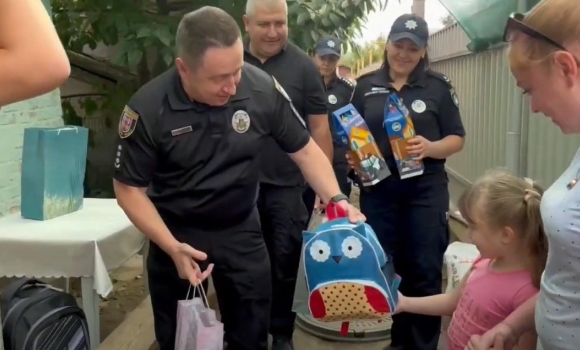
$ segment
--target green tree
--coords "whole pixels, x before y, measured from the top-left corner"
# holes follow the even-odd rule
[[[456,21],[454,17],[450,14],[449,14],[445,16],[440,18],[440,22],[445,26],[449,26],[455,23],[456,23]]]

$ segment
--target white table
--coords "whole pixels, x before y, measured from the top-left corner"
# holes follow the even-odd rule
[[[89,328],[92,349],[98,348],[100,341],[99,318],[99,295],[105,297],[112,291],[113,287],[108,272],[120,266],[141,250],[146,238],[132,225],[114,199],[85,199],[83,209],[73,213],[46,221],[25,220],[18,214],[10,215],[0,219],[0,276],[7,277],[64,278],[81,277],[82,306],[85,312]]]

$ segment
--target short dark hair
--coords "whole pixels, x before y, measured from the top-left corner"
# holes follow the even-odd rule
[[[196,64],[203,56],[208,49],[215,47],[232,47],[241,37],[241,33],[240,28],[234,18],[222,9],[211,6],[204,6],[204,7],[184,15],[179,24],[176,35],[176,43],[177,55],[191,64]]]

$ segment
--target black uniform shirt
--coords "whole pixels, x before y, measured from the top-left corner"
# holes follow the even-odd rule
[[[355,85],[347,79],[343,77],[338,76],[327,85],[326,86],[327,98],[327,102],[329,118],[329,125],[330,125],[335,146],[338,144],[336,139],[336,135],[334,131],[332,113],[337,110],[349,104],[352,97]]]
[[[319,73],[317,68],[308,55],[295,45],[288,43],[281,52],[267,60],[263,63],[249,52],[249,41],[246,40],[244,58],[246,62],[258,67],[274,77],[286,91],[299,114],[306,119],[307,115],[327,114],[326,100],[326,94],[323,80]],[[304,184],[304,180],[298,168],[282,150],[272,140],[264,149],[261,158],[261,181],[265,183],[282,186],[295,186]]]
[[[457,97],[449,79],[445,75],[431,71],[422,71],[411,76],[410,82],[397,93],[402,99],[409,111],[417,134],[431,141],[437,141],[451,135],[464,136],[465,132],[460,115]],[[391,147],[386,131],[383,124],[385,105],[387,98],[393,89],[389,75],[385,69],[381,68],[358,77],[353,97],[351,102],[364,118],[380,149],[387,162],[392,174],[398,174]],[[425,174],[440,172],[444,172],[445,159],[424,158],[423,162],[425,166]]]
[[[119,125],[119,139],[116,156],[114,178],[121,183],[138,187],[148,187],[147,193],[164,220],[180,220],[210,227],[233,224],[246,218],[255,207],[259,177],[258,156],[264,149],[269,139],[273,139],[284,152],[293,153],[299,151],[308,143],[310,136],[301,120],[295,115],[288,100],[278,91],[273,78],[257,68],[247,64],[243,67],[241,80],[236,93],[224,107],[214,107],[191,101],[183,90],[177,70],[171,69],[145,85],[132,97],[125,109]]]

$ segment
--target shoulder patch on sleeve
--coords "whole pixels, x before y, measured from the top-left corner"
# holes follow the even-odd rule
[[[457,107],[459,107],[459,103],[457,94],[454,88],[450,79],[445,75],[444,74],[429,70],[427,72],[430,76],[439,80],[443,82],[447,85],[451,95],[452,100]]]
[[[126,138],[130,136],[134,131],[136,127],[137,123],[139,119],[139,114],[131,109],[127,104],[124,108],[119,122],[118,131],[120,138]]]
[[[295,116],[299,121],[305,128],[307,127],[306,123],[304,119],[298,112],[292,102],[289,96],[286,92],[284,88],[282,87],[274,76],[272,76],[276,90],[287,100],[292,111]]]

